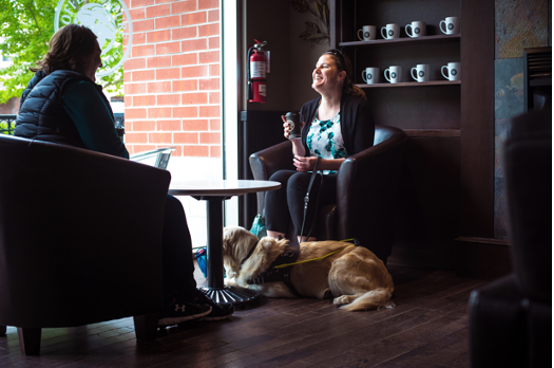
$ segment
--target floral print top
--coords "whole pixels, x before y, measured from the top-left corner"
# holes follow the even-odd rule
[[[318,112],[316,112],[314,119],[311,124],[310,128],[308,132],[306,142],[311,156],[317,156],[323,159],[334,159],[343,158],[347,156],[341,131],[340,120],[340,112],[334,117],[328,120],[323,121],[318,119]],[[336,173],[336,171],[325,170],[323,174]]]

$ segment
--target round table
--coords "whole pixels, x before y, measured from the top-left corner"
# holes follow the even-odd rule
[[[208,228],[207,261],[208,270],[207,274],[208,286],[203,288],[203,292],[217,303],[229,302],[235,304],[239,304],[252,301],[260,296],[252,290],[224,285],[222,245],[223,237],[223,201],[232,197],[256,192],[276,190],[281,187],[281,183],[272,181],[238,180],[172,180],[169,189],[169,193],[175,196],[187,195],[199,200],[207,200],[207,224]]]

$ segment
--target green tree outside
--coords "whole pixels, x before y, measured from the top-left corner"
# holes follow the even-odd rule
[[[54,26],[55,10],[58,0],[0,0],[0,25],[0,35],[4,40],[0,45],[2,55],[12,57],[13,65],[6,68],[0,69],[0,103],[6,103],[11,97],[20,97],[29,81],[35,75],[28,69],[35,65],[36,61],[41,60],[48,51],[48,42],[54,33]],[[123,67],[116,72],[97,80],[107,91],[122,95],[123,91]]]

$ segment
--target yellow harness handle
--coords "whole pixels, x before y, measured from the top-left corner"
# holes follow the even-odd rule
[[[287,267],[304,263],[314,261],[321,260],[340,252],[345,249],[352,246],[356,246],[353,244],[349,244],[324,256],[316,258],[300,261],[292,263],[283,264],[273,267],[277,269],[278,269]]]

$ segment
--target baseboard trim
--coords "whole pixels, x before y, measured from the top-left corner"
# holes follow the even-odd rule
[[[454,240],[455,246],[455,270],[457,276],[487,280],[493,280],[503,276],[512,272],[511,245],[509,241],[500,239],[469,237],[460,237]]]

